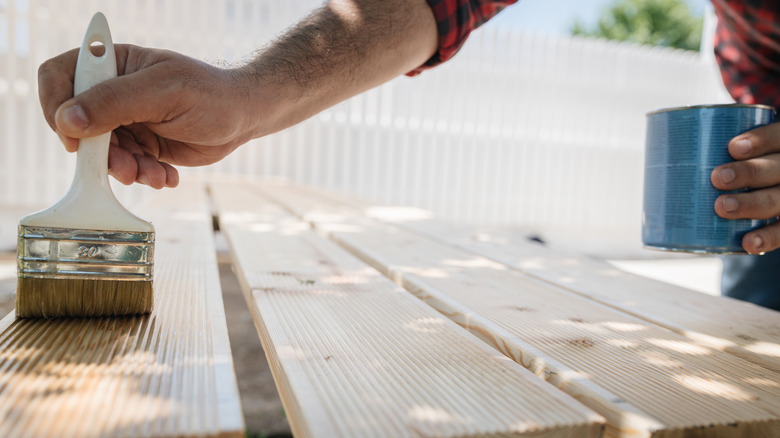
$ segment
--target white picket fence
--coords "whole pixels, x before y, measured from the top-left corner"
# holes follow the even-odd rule
[[[520,226],[548,235],[591,236],[615,240],[627,239],[638,246],[641,209],[644,113],[663,107],[728,101],[711,57],[692,53],[579,38],[539,36],[489,23],[473,34],[463,50],[450,62],[415,78],[401,77],[332,108],[286,131],[251,142],[223,161],[207,168],[181,170],[192,174],[221,173],[237,178],[283,178],[347,192],[380,202],[418,206],[432,211],[439,217],[463,221]],[[238,62],[321,3],[313,0],[146,0],[140,1],[0,0],[0,205],[47,205],[58,198],[70,182],[75,158],[63,152],[43,120],[36,95],[36,68],[46,59],[79,44],[91,14],[98,9],[107,14],[115,41],[172,49],[208,61]],[[129,203],[147,194],[147,189],[116,187],[119,197]]]

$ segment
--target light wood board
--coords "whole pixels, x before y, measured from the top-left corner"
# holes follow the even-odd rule
[[[177,189],[162,191],[137,214],[152,222],[156,229],[154,309],[151,315],[132,317],[44,320],[16,320],[13,312],[5,317],[0,325],[0,437],[110,436],[201,437],[243,437],[244,425],[233,367],[218,274],[211,222],[205,192],[201,186],[185,185]]]
[[[528,436],[539,437],[600,437],[604,420],[562,392],[549,385],[476,338],[333,243],[311,231],[310,226],[238,184],[214,184],[210,189],[219,213],[220,229],[227,237],[238,274],[251,309],[292,429],[296,437]]]
[[[725,297],[715,297],[623,271],[605,262],[566,251],[551,249],[529,242],[526,237],[506,229],[453,224],[433,219],[427,212],[415,208],[392,206],[380,206],[329,191],[292,187],[356,208],[364,214],[486,257],[587,297],[685,335],[697,343],[727,352],[780,373],[780,313],[749,303]]]
[[[608,434],[616,436],[714,436],[722,437],[775,436],[780,434],[780,376],[745,360],[699,345],[682,335],[524,274],[503,264],[362,216],[324,197],[277,186],[262,186],[258,191],[285,205],[355,254],[379,269],[443,313],[480,336],[509,356],[603,415],[608,421]]]

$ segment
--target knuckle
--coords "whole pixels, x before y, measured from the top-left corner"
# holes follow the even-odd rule
[[[736,176],[735,181],[728,186],[735,188],[753,187],[752,188],[760,187],[762,183],[764,173],[761,164],[757,160],[753,159],[740,162],[734,162],[731,165],[735,172]]]
[[[755,193],[759,196],[756,196],[756,207],[763,208],[772,207],[776,204],[777,190],[760,190]]]
[[[758,190],[740,195],[740,207],[739,212],[741,217],[759,220],[777,216],[780,212],[780,190],[776,187],[771,189]]]
[[[72,49],[54,57],[48,59],[39,65],[38,70],[38,76],[44,75],[50,72],[57,72],[59,73],[70,69],[69,67],[75,68],[75,60],[78,53],[78,49]]]
[[[775,249],[779,246],[778,243],[777,231],[773,232],[767,233],[762,233],[762,238],[765,243],[765,246],[770,250]]]
[[[96,85],[92,87],[93,93],[97,102],[101,107],[110,108],[116,107],[120,102],[120,98],[115,89],[110,85],[104,82]]]
[[[55,62],[51,59],[45,61],[39,66],[37,71],[37,75],[39,78],[46,75],[52,68],[53,63]]]
[[[767,213],[766,218],[773,217],[780,215],[780,187],[776,186],[769,190],[765,190],[766,193],[762,201],[764,206]]]

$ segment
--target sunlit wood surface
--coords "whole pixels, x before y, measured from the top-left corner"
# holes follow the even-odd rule
[[[435,220],[420,209],[392,206],[382,207],[334,192],[306,188],[322,199],[330,199],[343,205],[353,207],[363,214],[465,250],[504,264],[571,291],[682,334],[699,344],[728,352],[780,373],[780,313],[743,301],[722,297],[713,297],[681,287],[629,273],[616,268],[606,262],[571,252],[551,249],[528,241],[525,235],[495,227],[478,227]]]
[[[699,334],[716,337],[724,330],[709,330],[699,321],[689,337],[684,329],[673,330],[636,316],[637,311],[629,306],[624,310],[618,305],[607,306],[572,289],[571,282],[555,285],[473,252],[405,228],[367,218],[362,212],[318,193],[298,188],[264,185],[257,191],[285,206],[350,251],[378,269],[429,304],[537,374],[604,416],[608,421],[608,436],[667,436],[768,437],[780,435],[780,375],[770,369],[777,369],[777,359],[766,354],[764,367],[717,349],[700,340]],[[678,313],[675,301],[657,303],[656,312],[667,306],[670,314]],[[723,322],[713,317],[709,322],[714,328]],[[756,311],[757,318],[767,318],[767,312]],[[759,334],[772,343],[771,332]],[[603,276],[602,283],[607,285],[609,277]],[[632,282],[621,284],[629,290]],[[714,300],[706,308],[717,307]]]
[[[239,437],[244,435],[244,426],[229,345],[206,195],[200,186],[186,186],[173,191],[163,190],[138,214],[154,223],[157,234],[155,261],[155,306],[151,315],[132,317],[46,320],[16,320],[13,312],[0,321],[0,437],[57,437],[142,436],[179,437],[200,436]]]
[[[210,191],[286,410],[296,436],[472,436],[607,437],[780,437],[780,320],[775,312],[622,273],[597,261],[528,244],[512,236],[437,222],[418,211],[384,208],[319,190],[269,183],[214,183]],[[161,192],[139,214],[153,222],[157,230],[155,311],[146,317],[60,320],[16,320],[12,313],[0,322],[0,436],[242,436],[243,423],[222,306],[207,194],[200,186],[186,185],[178,190]]]
[[[471,436],[600,437],[603,419],[564,393],[547,384],[472,335],[335,244],[313,232],[308,225],[262,197],[246,185],[217,184],[210,187],[220,219],[220,228],[228,239],[235,266],[252,311],[290,422],[296,436],[340,437]]]

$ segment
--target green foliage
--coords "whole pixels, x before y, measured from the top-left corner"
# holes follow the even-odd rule
[[[685,0],[617,0],[603,11],[596,28],[588,29],[577,19],[571,27],[572,35],[585,35],[641,44],[669,47],[698,51],[700,46],[703,19],[692,14]]]

